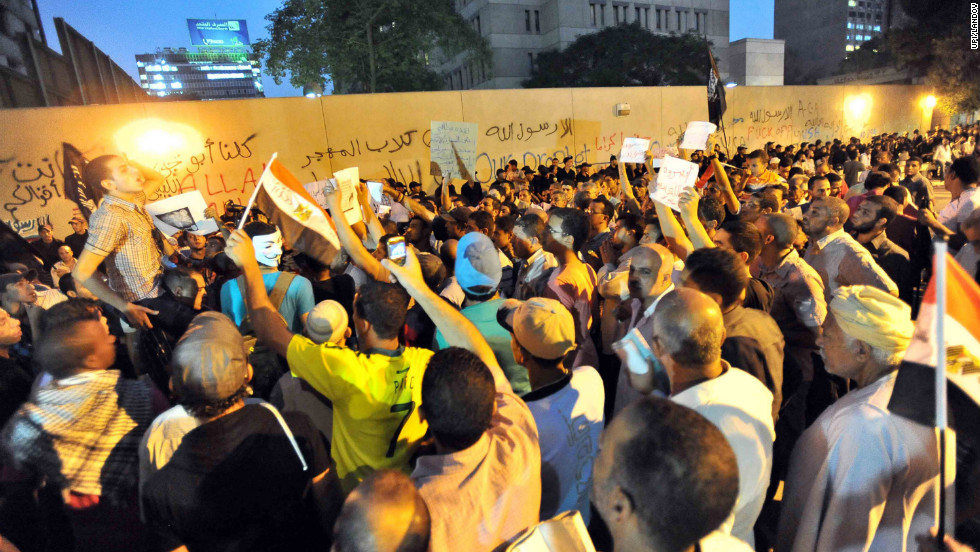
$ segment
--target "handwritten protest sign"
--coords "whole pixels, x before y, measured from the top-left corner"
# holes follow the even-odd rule
[[[430,160],[438,165],[444,176],[451,174],[459,178],[456,157],[457,153],[470,175],[474,175],[476,169],[478,124],[472,123],[431,121]]]
[[[667,155],[662,161],[661,167],[656,179],[654,190],[650,195],[653,200],[664,204],[675,210],[679,210],[678,203],[679,196],[682,190],[694,187],[698,174],[698,166],[693,163]]]
[[[628,137],[623,140],[623,144],[620,155],[619,161],[625,163],[644,163],[646,153],[650,146],[650,140],[641,138]]]
[[[206,235],[219,231],[217,223],[212,219],[206,217],[204,213],[208,207],[200,190],[174,196],[145,205],[145,209],[152,216],[155,226],[163,233],[168,236],[172,236],[179,231],[186,231],[198,235]]]
[[[362,220],[362,216],[356,194],[355,187],[359,177],[358,168],[354,167],[334,172],[335,177],[304,184],[304,188],[321,207],[327,210],[326,193],[336,188],[340,197],[340,203],[346,219],[349,224],[353,224]]]
[[[717,130],[717,126],[713,123],[701,121],[690,121],[687,125],[682,143],[680,147],[683,149],[696,150],[704,150],[706,146],[709,136]]]
[[[352,167],[338,171],[334,171],[334,175],[340,196],[342,209],[349,224],[354,224],[362,219],[360,208],[356,195],[356,187],[359,182],[359,171],[358,167]]]

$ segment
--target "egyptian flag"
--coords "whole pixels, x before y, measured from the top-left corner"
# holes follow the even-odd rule
[[[960,440],[969,435],[980,440],[980,287],[968,273],[950,256],[946,255],[942,262],[946,262],[946,308],[944,323],[949,427],[954,428]],[[937,283],[934,275],[925,292],[916,323],[913,339],[900,366],[894,390],[888,407],[890,411],[927,426],[936,426],[935,371],[937,355],[936,330],[937,304]]]
[[[703,173],[696,182],[695,185],[698,190],[702,190],[708,182],[714,175],[714,168],[713,164],[709,164]]]
[[[710,122],[718,126],[722,126],[722,118],[727,108],[724,86],[720,78],[720,74],[718,70],[716,62],[709,48],[708,52],[709,56],[710,64],[707,86],[707,96],[709,119]]]
[[[95,211],[103,195],[101,190],[94,190],[84,183],[82,176],[82,172],[88,161],[79,150],[69,143],[63,143],[63,162],[64,196],[75,203],[86,220],[90,218],[91,214]]]
[[[294,250],[305,253],[329,265],[340,248],[339,240],[331,218],[314,200],[299,181],[277,160],[275,153],[264,171],[249,203],[249,210],[253,203],[267,215],[270,222],[279,228],[288,247]],[[247,212],[242,216],[242,221],[247,220]]]

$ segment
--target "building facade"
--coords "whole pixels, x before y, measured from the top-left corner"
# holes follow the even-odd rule
[[[866,42],[881,35],[893,26],[901,26],[908,21],[897,0],[775,0],[774,21],[774,38],[785,40],[785,84],[813,84],[838,72],[843,59]]]
[[[784,82],[784,49],[785,45],[783,40],[746,38],[728,44],[728,64],[729,68],[727,80],[738,85],[761,86],[781,86]]]
[[[25,34],[41,42],[46,42],[43,36],[43,30],[39,22],[39,16],[36,1],[32,0],[0,0],[0,67],[4,67],[25,76],[29,75],[30,71],[29,65],[30,61],[23,50],[20,37]]]
[[[162,97],[171,96],[182,96],[188,99],[238,99],[264,97],[259,56],[244,50],[230,51],[226,48],[190,52],[187,48],[163,48],[154,53],[136,55],[141,86],[150,94]]]
[[[463,63],[461,56],[444,64],[439,68],[446,76],[446,90],[520,88],[522,82],[530,77],[537,56],[540,52],[562,50],[581,36],[620,24],[637,22],[651,32],[663,34],[693,32],[703,35],[713,43],[713,51],[724,74],[729,34],[729,0],[454,0],[458,13],[489,41],[493,56],[493,71]]]

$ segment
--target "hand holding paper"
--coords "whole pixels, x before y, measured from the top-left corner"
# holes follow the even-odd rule
[[[701,121],[691,121],[688,124],[683,136],[683,140],[680,146],[681,149],[696,150],[704,150],[709,136],[717,130],[717,126],[713,123]]]
[[[624,139],[619,159],[619,163],[644,163],[645,159],[645,155],[650,146],[650,140],[641,138],[628,137]]]
[[[147,211],[152,217],[155,225],[164,235],[171,236],[182,230],[198,235],[207,235],[218,231],[218,224],[206,215],[207,205],[200,191],[193,191],[174,196],[145,205]]]
[[[651,185],[653,190],[650,194],[650,198],[667,206],[674,210],[679,211],[679,199],[681,191],[686,188],[693,188],[698,175],[698,165],[670,156],[666,156],[662,162],[660,170],[655,181]]]

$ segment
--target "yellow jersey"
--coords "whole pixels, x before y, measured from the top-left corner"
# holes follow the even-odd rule
[[[427,430],[427,424],[420,419],[418,408],[421,403],[421,386],[423,374],[433,352],[426,349],[401,347],[394,351],[374,349],[365,353],[327,343],[318,344],[301,335],[295,335],[288,345],[287,360],[292,374],[304,380],[333,403],[333,435],[331,451],[344,491],[349,492],[371,472],[381,469],[399,469],[409,473],[408,463]]]

